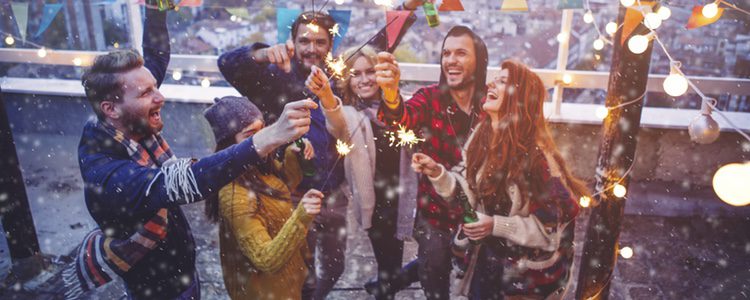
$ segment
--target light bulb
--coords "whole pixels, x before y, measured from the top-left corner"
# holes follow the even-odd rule
[[[616,32],[618,28],[617,23],[613,22],[608,22],[605,27],[605,31],[610,35],[614,35]]]
[[[567,85],[571,83],[573,79],[571,75],[566,73],[562,77],[562,82]]]
[[[592,12],[589,9],[583,16],[583,18],[584,22],[589,24],[593,22],[594,21],[594,17]]]
[[[113,47],[117,49],[117,48],[121,47],[120,46],[119,42],[114,42]]]
[[[666,93],[673,97],[677,97],[682,95],[686,93],[688,89],[688,84],[687,80],[683,75],[678,72],[671,72],[669,76],[666,77],[663,83],[663,87]]]
[[[591,202],[591,198],[587,196],[582,196],[581,198],[580,196],[579,202],[580,206],[585,208],[590,206]]]
[[[750,162],[743,163],[745,164],[735,163],[727,164],[718,169],[713,178],[712,182],[714,191],[721,200],[733,206],[742,206],[750,204],[750,193],[748,185],[750,181]]]
[[[708,144],[712,143],[719,137],[720,133],[720,128],[718,124],[712,117],[710,113],[702,113],[692,119],[688,127],[688,131],[691,141],[700,144]]]
[[[593,44],[593,48],[596,50],[601,50],[603,49],[605,44],[603,39],[601,38],[597,38],[599,39],[594,40]]]
[[[667,20],[671,15],[671,11],[668,7],[664,6],[662,6],[658,9],[657,13],[661,18],[663,20]]]
[[[77,57],[75,57],[72,61],[75,66],[81,66],[82,62],[81,58]]]
[[[703,16],[710,19],[715,17],[718,13],[718,5],[715,1],[714,3],[708,4],[703,7],[701,12]]]
[[[595,112],[595,116],[599,119],[601,120],[605,119],[608,115],[609,111],[606,107],[598,107]]]
[[[642,35],[633,35],[628,41],[628,47],[631,52],[635,54],[640,54],[644,52],[645,52],[648,47],[649,40],[646,36]]]
[[[235,22],[237,21],[237,17],[235,15],[231,15],[233,16],[230,16],[230,21]]]
[[[47,56],[47,50],[43,47],[41,48],[37,51],[37,55],[41,58],[43,58]]]
[[[627,193],[627,189],[622,185],[618,183],[616,183],[613,188],[613,195],[614,195],[619,198],[623,198],[626,194]]]
[[[344,4],[344,0],[335,0],[335,3],[338,5],[340,5]]]
[[[556,37],[556,38],[559,43],[563,43],[567,41],[568,39],[568,34],[563,32],[560,32]]]
[[[620,0],[620,2],[623,6],[628,7],[632,6],[635,2],[635,0]]]
[[[643,22],[646,27],[653,30],[658,28],[661,24],[662,22],[662,18],[656,13],[650,12],[646,14]]]
[[[201,85],[203,88],[207,88],[210,87],[211,83],[209,79],[207,78],[203,78],[201,81]]]
[[[179,69],[175,69],[172,74],[172,78],[176,81],[182,80],[181,79],[183,75],[181,70]]]
[[[15,43],[15,39],[12,36],[8,35],[5,39],[5,43],[8,45],[13,45]]]
[[[619,254],[625,259],[628,259],[632,257],[634,253],[632,248],[627,246],[625,247],[624,247],[619,250]]]

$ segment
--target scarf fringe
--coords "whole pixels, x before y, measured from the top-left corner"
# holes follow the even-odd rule
[[[192,170],[192,159],[187,158],[185,159],[173,159],[164,164],[159,173],[154,179],[154,182],[162,173],[165,177],[165,185],[168,197],[170,202],[176,202],[180,201],[187,204],[195,202],[203,197],[199,190],[198,185]]]

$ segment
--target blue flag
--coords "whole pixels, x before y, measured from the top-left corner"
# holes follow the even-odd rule
[[[558,9],[583,9],[583,1],[581,0],[560,0],[559,4],[558,5]]]
[[[43,8],[43,13],[41,22],[38,30],[34,36],[34,38],[38,38],[41,34],[45,32],[56,16],[64,4],[60,3],[55,3],[53,4],[45,4]]]
[[[351,12],[350,10],[329,10],[328,12],[330,16],[334,19],[338,26],[338,33],[334,34],[333,41],[333,51],[335,51],[342,41],[346,33],[347,33],[350,22]]]
[[[295,20],[301,13],[302,11],[298,9],[276,8],[277,18],[277,39],[278,43],[285,43],[289,38],[291,31],[291,27]]]

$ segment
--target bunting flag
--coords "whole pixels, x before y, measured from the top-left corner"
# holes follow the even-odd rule
[[[280,44],[285,43],[289,38],[291,30],[291,26],[294,22],[298,15],[300,15],[302,11],[298,9],[276,8],[277,20],[277,42]]]
[[[332,50],[335,51],[342,41],[344,37],[348,30],[350,24],[351,12],[350,10],[328,10],[329,15],[333,18],[336,23],[336,27],[332,28],[333,40],[333,46]]]
[[[558,9],[582,9],[584,8],[582,0],[560,0],[558,4]]]
[[[440,11],[463,11],[465,10],[461,2],[461,0],[443,0],[441,4],[438,9]]]
[[[62,3],[53,3],[51,4],[44,4],[43,9],[42,18],[38,29],[33,38],[37,38],[42,35],[54,20],[61,9],[63,5]]]
[[[13,15],[18,27],[19,33],[25,43],[28,20],[28,3],[19,3],[13,2],[12,7]]]
[[[225,8],[230,14],[240,18],[246,19],[250,19],[250,15],[247,9],[247,7],[235,7],[233,8]]]
[[[644,14],[652,11],[652,8],[655,2],[650,2],[642,1],[640,6],[634,5],[627,8],[622,27],[622,33],[620,43],[622,46],[628,40],[630,36],[633,32],[641,23],[644,19]]]
[[[500,10],[504,12],[528,12],[528,8],[527,1],[525,0],[503,0]]]
[[[389,24],[386,29],[386,35],[389,49],[393,47],[406,21],[412,12],[407,10],[405,11],[400,11],[390,10],[386,12],[386,24]]]
[[[181,0],[177,5],[177,7],[198,7],[202,6],[203,2],[203,0]]]
[[[690,17],[686,26],[687,29],[693,29],[711,24],[717,21],[723,14],[724,8],[719,7],[716,15],[712,18],[706,18],[702,13],[703,6],[694,6]]]

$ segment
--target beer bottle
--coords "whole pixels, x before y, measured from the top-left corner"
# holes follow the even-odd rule
[[[425,1],[423,5],[423,7],[429,27],[437,27],[440,23],[437,9],[435,8],[435,4],[429,1]]]
[[[476,212],[470,203],[465,193],[461,187],[457,186],[456,200],[459,202],[462,207],[463,211],[462,219],[464,224],[473,223],[479,221],[478,216]],[[478,240],[470,240],[470,243],[476,245],[481,242]],[[465,236],[462,230],[461,234]],[[463,238],[462,236],[458,237]]]
[[[312,160],[308,160],[304,158],[304,152],[306,145],[302,138],[295,140],[295,144],[300,150],[297,155],[300,167],[305,177],[311,177],[315,175],[315,167]]]
[[[174,2],[174,0],[148,0],[148,4],[156,7],[160,10],[158,11],[174,10],[176,6]]]

